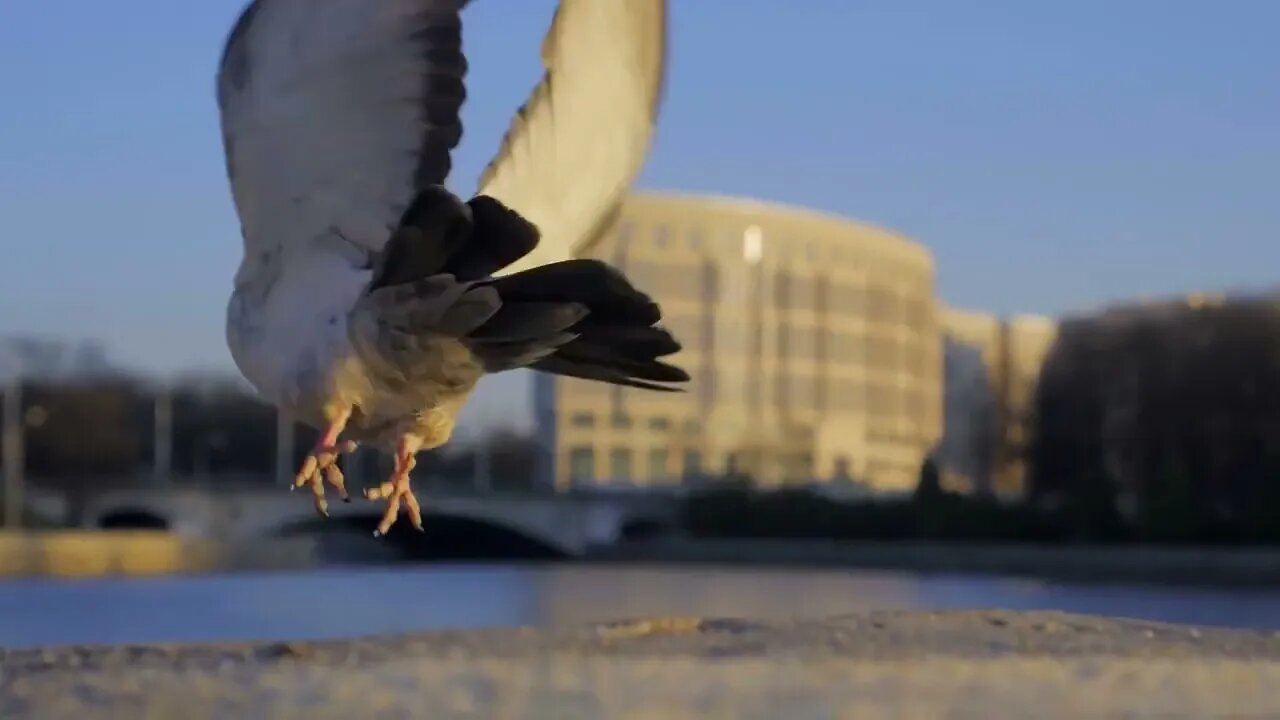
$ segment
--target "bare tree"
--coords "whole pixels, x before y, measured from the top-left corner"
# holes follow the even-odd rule
[[[40,381],[29,383],[24,390],[25,451],[27,471],[33,478],[60,479],[126,475],[133,472],[143,457],[144,443],[138,420],[139,410],[137,387],[127,380],[101,380],[64,382]]]
[[[1044,367],[1035,402],[1035,430],[1031,447],[1033,496],[1080,495],[1098,478],[1108,478],[1142,526],[1159,527],[1159,536],[1206,535],[1256,514],[1262,505],[1277,502],[1275,448],[1280,447],[1280,314],[1271,300],[1249,299],[1208,306],[1177,304],[1108,313],[1066,324]]]

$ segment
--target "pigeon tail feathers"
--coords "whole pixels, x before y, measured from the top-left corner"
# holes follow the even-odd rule
[[[662,310],[650,297],[635,288],[619,270],[598,259],[575,259],[552,263],[494,279],[493,274],[530,253],[540,241],[537,227],[493,197],[480,195],[465,203],[442,187],[434,186],[421,191],[405,213],[377,263],[369,292],[392,286],[422,286],[424,294],[436,296],[439,291],[429,279],[449,274],[456,283],[470,285],[462,297],[476,296],[477,313],[444,312],[444,320],[459,320],[435,325],[435,332],[452,325],[489,373],[524,367],[548,373],[658,391],[679,391],[667,384],[689,381],[686,371],[657,359],[677,352],[682,348],[668,330],[658,326]],[[496,301],[489,300],[487,293],[497,293]]]
[[[686,371],[657,359],[677,352],[682,348],[668,330],[656,325],[661,319],[660,307],[646,295],[633,287],[621,272],[602,261],[591,259],[574,259],[537,267],[485,282],[496,290],[503,306],[471,335],[476,341],[472,348],[487,364],[499,369],[522,366],[547,373],[657,391],[680,391],[667,383],[683,383],[690,379]],[[528,329],[522,338],[516,329]]]

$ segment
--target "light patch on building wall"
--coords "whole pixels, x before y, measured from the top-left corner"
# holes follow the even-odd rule
[[[753,225],[746,228],[743,235],[743,257],[746,262],[753,265],[758,264],[761,260],[763,256],[763,234],[762,229],[758,226]]]

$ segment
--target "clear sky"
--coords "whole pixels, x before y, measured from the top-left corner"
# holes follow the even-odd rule
[[[1003,312],[1060,313],[1130,296],[1280,283],[1280,3],[1273,0],[797,0],[673,0],[669,87],[653,154],[640,180],[640,187],[735,194],[813,206],[890,227],[925,242],[937,254],[940,294],[952,304]],[[239,250],[238,229],[226,184],[212,88],[215,62],[242,0],[9,0],[0,4],[0,332],[103,339],[117,360],[145,369],[231,368],[221,325]],[[463,16],[471,67],[464,142],[456,155],[455,190],[470,190],[516,108],[540,75],[537,48],[554,7],[553,0],[476,0]]]

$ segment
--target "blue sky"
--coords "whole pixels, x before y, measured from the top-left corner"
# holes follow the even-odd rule
[[[656,144],[639,186],[754,196],[847,214],[912,235],[932,248],[938,259],[940,294],[951,303],[996,311],[1059,313],[1134,295],[1271,284],[1280,279],[1280,44],[1280,4],[1271,0],[1075,0],[1068,2],[998,0],[673,0],[670,79]],[[222,163],[212,85],[217,54],[243,0],[27,0],[0,4],[0,335],[29,332],[104,340],[116,359],[145,369],[230,368],[221,322],[240,243]],[[554,6],[553,0],[476,0],[463,17],[472,70],[454,186],[469,191],[518,104],[538,77],[537,48]]]

